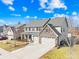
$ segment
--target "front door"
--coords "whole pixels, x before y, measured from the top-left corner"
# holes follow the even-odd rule
[[[29,38],[30,42],[33,42],[32,35],[29,35]]]

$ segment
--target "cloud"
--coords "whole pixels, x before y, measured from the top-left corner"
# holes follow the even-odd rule
[[[54,17],[68,17],[68,15],[64,14],[54,14]]]
[[[39,0],[40,2],[41,9],[42,8],[46,8],[46,7],[45,3],[48,3],[48,0]]]
[[[39,17],[35,16],[32,18],[36,19]]]
[[[2,19],[0,19],[0,24],[1,26],[7,23],[6,22],[6,21]]]
[[[54,13],[50,10],[44,10],[45,13]]]
[[[0,0],[6,5],[13,5],[14,0]]]
[[[11,14],[11,16],[22,16],[19,14]]]
[[[6,25],[15,25],[15,23],[13,22],[10,22],[6,23]]]
[[[25,16],[27,17],[23,17],[26,18],[30,18],[30,16]]]
[[[25,19],[25,23],[30,23],[30,18],[29,20],[30,16],[25,16],[24,19]]]
[[[0,20],[0,25],[5,25],[3,24],[10,25],[15,24],[12,22],[6,22],[5,20],[1,19]]]
[[[2,19],[0,19],[0,23],[4,23],[3,24],[6,22]]]
[[[0,26],[3,26],[4,24],[9,25],[15,25],[17,21],[7,21],[4,19],[0,19]]]
[[[11,6],[9,6],[9,8],[11,11],[15,11],[15,9]]]
[[[77,15],[77,12],[75,11],[71,13],[73,14],[71,15]]]
[[[22,7],[24,12],[28,11],[26,10],[28,9],[24,6]]]
[[[49,0],[51,1],[47,0],[39,0],[40,2],[41,9],[42,9],[54,10],[56,7],[57,9],[64,8],[62,9],[67,10],[67,6],[64,4],[65,3],[60,0]]]
[[[72,16],[73,27],[74,26],[78,26],[79,28],[79,15],[76,15]]]
[[[31,3],[35,2],[33,1],[35,0],[31,0]]]
[[[36,19],[39,17],[35,16],[25,16],[27,17],[23,17],[27,19],[33,19],[31,18]]]
[[[25,16],[24,19],[25,19],[25,23],[32,23],[30,22],[34,19],[37,19],[39,17],[35,16]]]

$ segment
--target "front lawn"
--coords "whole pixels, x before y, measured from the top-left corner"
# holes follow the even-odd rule
[[[19,41],[12,40],[8,41],[9,40],[3,40],[5,41],[0,41],[0,48],[2,48],[8,51],[12,51],[23,47],[28,44],[27,42]]]
[[[41,57],[40,59],[79,59],[79,45],[75,45],[73,48],[65,47],[63,47],[59,49],[55,48],[50,51]]]

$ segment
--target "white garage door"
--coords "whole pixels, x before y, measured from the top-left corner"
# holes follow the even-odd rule
[[[37,43],[35,44],[39,43],[39,37],[34,37],[33,39],[34,43]]]
[[[56,43],[55,38],[41,38],[42,40],[41,39],[42,43],[40,44],[51,44],[55,45]],[[34,39],[33,39],[35,44],[39,44],[39,37],[34,37]]]
[[[51,44],[55,45],[56,44],[55,37],[54,39],[52,38],[42,38],[42,44]]]

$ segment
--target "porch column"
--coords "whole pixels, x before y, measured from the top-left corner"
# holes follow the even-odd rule
[[[26,39],[26,34],[24,34],[24,39]]]
[[[42,40],[40,36],[39,37],[39,44],[42,44]]]
[[[27,35],[27,40],[29,43],[29,35]]]
[[[56,42],[56,46],[57,48],[60,44],[59,37],[57,37],[55,41]]]
[[[23,38],[21,33],[21,35],[21,41]]]
[[[34,42],[34,36],[32,34],[32,42]]]
[[[29,39],[29,42],[32,42],[32,35],[28,35]]]

